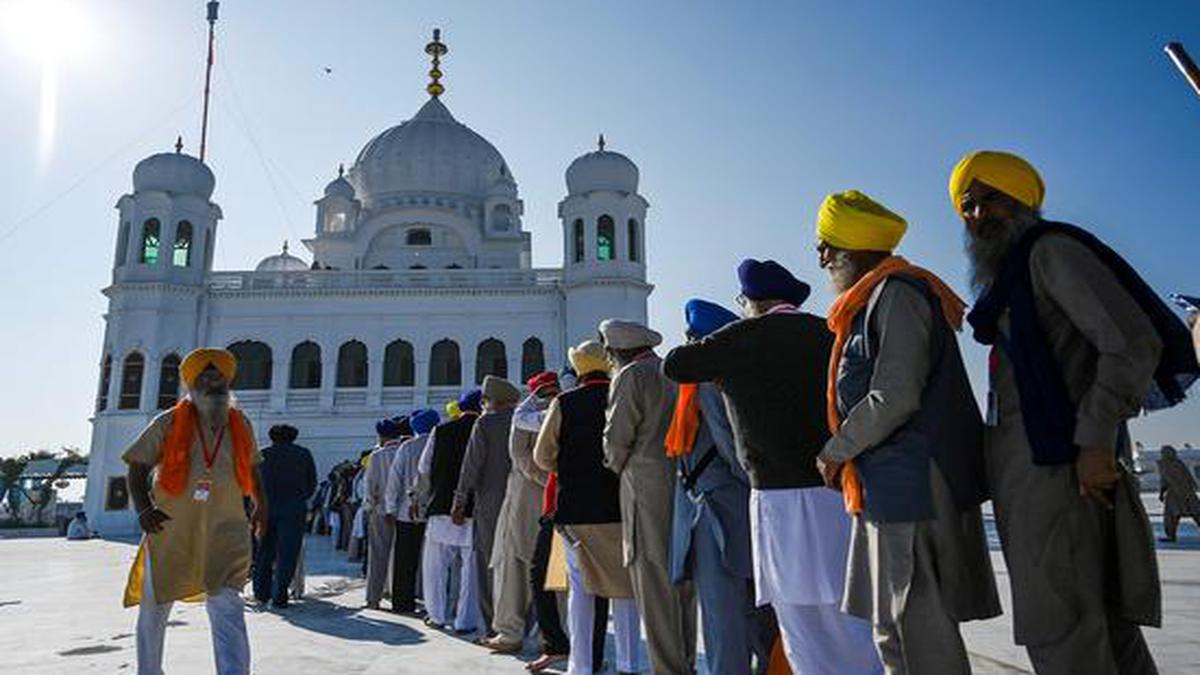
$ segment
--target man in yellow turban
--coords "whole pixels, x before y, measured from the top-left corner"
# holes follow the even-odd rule
[[[892,254],[906,228],[904,219],[856,190],[829,196],[821,207],[817,228],[821,265],[828,271],[838,295],[827,321],[836,338],[828,367],[827,422],[831,435],[817,459],[827,482],[842,487],[853,519],[843,610],[874,624],[875,647],[888,673],[970,673],[970,664],[958,627],[959,622],[996,616],[1001,612],[986,543],[980,505],[987,498],[981,441],[982,421],[955,338],[966,306],[937,276]]]
[[[1000,537],[1011,581],[1015,640],[1026,648],[1039,675],[1075,673],[1157,673],[1139,625],[1159,625],[1161,604],[1150,526],[1131,477],[1118,470],[1118,457],[1131,455],[1126,420],[1157,399],[1168,405],[1182,398],[1177,377],[1199,370],[1183,325],[1126,262],[1094,236],[1077,226],[1043,220],[1040,211],[1046,190],[1039,174],[1028,162],[1007,152],[981,151],[965,156],[954,169],[949,185],[952,206],[964,222],[973,285],[979,297],[968,318],[978,341],[992,346],[984,459]]]
[[[125,606],[140,605],[137,626],[138,673],[157,675],[162,672],[163,647],[168,618],[174,602],[205,600],[212,629],[217,672],[249,673],[250,657],[241,591],[247,580],[251,557],[250,533],[242,498],[251,497],[255,504],[255,531],[261,538],[265,533],[267,517],[257,469],[260,457],[248,419],[231,403],[230,382],[236,371],[236,358],[224,349],[201,348],[189,353],[180,365],[180,376],[187,393],[173,408],[156,416],[122,456],[128,467],[130,493],[144,537],[130,575],[125,595]]]

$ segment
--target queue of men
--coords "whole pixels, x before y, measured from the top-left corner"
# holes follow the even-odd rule
[[[1200,371],[1189,330],[1116,253],[1082,228],[1042,219],[1045,185],[1034,167],[1011,153],[986,151],[968,154],[952,171],[949,198],[964,224],[976,303],[972,309],[935,273],[896,254],[909,225],[902,216],[857,190],[830,195],[818,209],[817,256],[838,296],[825,319],[804,309],[811,287],[774,261],[745,260],[737,270],[741,316],[704,299],[687,302],[685,343],[660,357],[661,334],[621,318],[600,322],[597,338],[569,348],[570,371],[537,373],[520,388],[494,375],[458,400],[450,420],[429,409],[378,423],[378,445],[365,460],[362,507],[367,535],[367,606],[420,616],[431,626],[484,636],[478,644],[497,653],[516,653],[535,631],[543,649],[528,671],[560,666],[577,675],[603,670],[608,617],[615,627],[616,672],[695,673],[698,632],[703,634],[709,672],[725,674],[779,672],[822,675],[971,673],[959,625],[1001,613],[980,507],[990,498],[1011,583],[1014,635],[1040,675],[1157,673],[1140,627],[1161,625],[1161,603],[1152,532],[1133,480],[1118,461],[1129,456],[1128,418],[1179,402]],[[244,584],[249,530],[231,506],[243,495],[253,498],[259,535],[294,549],[284,521],[269,515],[256,478],[258,455],[248,423],[228,402],[227,386],[236,365],[224,350],[197,350],[180,367],[190,397],[156,419],[128,452],[132,493],[146,537],[130,585],[129,603],[141,592],[138,672],[157,673],[169,602],[207,592],[220,672],[249,672],[240,601],[225,592]],[[979,410],[956,339],[965,321],[990,349],[986,411]],[[279,597],[279,582],[255,587],[262,598]]]

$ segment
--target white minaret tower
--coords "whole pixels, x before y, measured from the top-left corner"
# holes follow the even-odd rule
[[[215,184],[213,173],[196,158],[182,153],[182,141],[177,141],[175,151],[153,155],[138,163],[133,173],[133,192],[120,197],[117,240],[111,285],[103,291],[109,300],[102,350],[91,447],[86,506],[91,525],[106,535],[132,531],[134,524],[124,483],[126,467],[119,456],[154,414],[173,405],[179,392],[178,361],[197,345],[204,308],[204,284],[211,267],[220,208],[210,200]]]
[[[599,322],[607,318],[621,318],[643,322],[647,321],[647,299],[653,287],[645,281],[645,217],[649,204],[638,192],[639,171],[636,165],[623,154],[607,150],[604,137],[600,135],[597,150],[575,159],[566,171],[567,195],[557,206],[564,233],[565,338],[568,347],[596,335]]]

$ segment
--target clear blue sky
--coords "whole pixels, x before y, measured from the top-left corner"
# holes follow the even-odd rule
[[[813,252],[812,222],[823,194],[853,187],[867,192],[910,219],[902,254],[939,272],[965,293],[960,227],[947,202],[946,177],[960,154],[981,147],[1017,150],[1041,168],[1048,185],[1047,215],[1087,225],[1128,257],[1160,292],[1198,291],[1196,186],[1200,171],[1200,102],[1161,51],[1166,41],[1181,39],[1200,57],[1200,11],[1194,3],[1064,3],[454,2],[227,2],[222,4],[210,153],[222,210],[216,267],[245,269],[313,230],[313,198],[374,134],[411,116],[426,98],[424,45],[437,25],[452,50],[444,64],[447,106],[504,153],[519,183],[537,266],[560,265],[561,233],[554,209],[564,193],[563,170],[575,156],[592,148],[598,132],[638,163],[651,209],[647,224],[652,322],[674,342],[682,329],[681,304],[693,295],[733,304],[736,265],[742,257],[774,257],[814,284],[813,309],[823,311],[831,298]],[[203,1],[99,0],[80,3],[96,44],[60,68],[54,149],[40,150],[41,68],[0,30],[0,310],[6,386],[0,389],[0,454],[65,445],[87,448],[105,305],[117,223],[113,204],[130,188],[130,172],[139,158],[168,149],[180,132],[190,152],[197,148],[204,45]],[[1138,421],[1134,434],[1148,443],[1200,441],[1199,403]],[[971,347],[968,355],[974,376],[982,376],[982,350]]]

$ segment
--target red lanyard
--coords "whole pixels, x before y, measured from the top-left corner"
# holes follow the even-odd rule
[[[199,425],[198,430],[202,446],[203,456],[206,470],[210,475],[217,456],[219,452],[225,430],[225,426],[221,427],[216,436],[215,444],[213,450],[210,455],[208,444],[205,439],[203,425]]]

